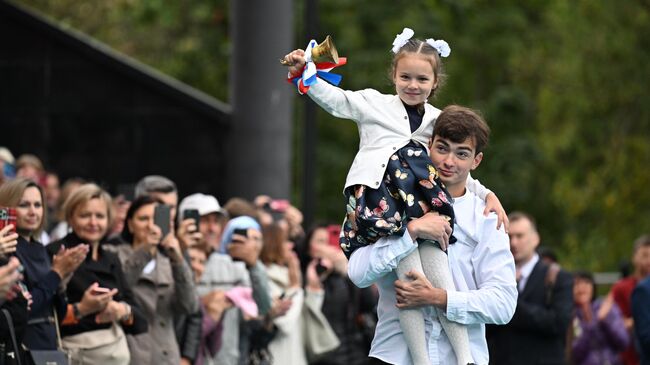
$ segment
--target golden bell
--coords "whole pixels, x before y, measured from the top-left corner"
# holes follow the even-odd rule
[[[338,53],[330,36],[328,34],[326,38],[323,42],[312,48],[312,61],[316,63],[325,62],[339,63],[339,58]],[[291,66],[291,63],[287,62],[284,58],[279,61],[283,65]]]

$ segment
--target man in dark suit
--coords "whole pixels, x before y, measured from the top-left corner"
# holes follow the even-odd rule
[[[530,364],[561,365],[565,364],[565,339],[573,308],[573,280],[570,274],[562,270],[555,264],[548,265],[542,261],[536,251],[540,241],[534,219],[525,213],[516,212],[509,215],[510,223],[509,233],[511,251],[514,257],[519,294],[515,313],[509,324],[501,326],[492,325],[487,327],[487,337],[490,356],[490,364],[506,365],[515,364],[519,365]]]

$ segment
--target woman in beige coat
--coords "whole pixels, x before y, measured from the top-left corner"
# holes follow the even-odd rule
[[[131,364],[138,365],[178,365],[180,361],[179,349],[175,335],[173,317],[175,315],[195,313],[198,309],[198,299],[192,279],[190,268],[183,258],[178,242],[174,236],[173,231],[163,238],[159,227],[154,224],[154,213],[157,201],[147,196],[143,196],[134,201],[128,211],[123,232],[124,239],[131,244],[117,245],[117,251],[127,279],[144,314],[149,323],[149,330],[145,333],[127,337],[131,356]]]

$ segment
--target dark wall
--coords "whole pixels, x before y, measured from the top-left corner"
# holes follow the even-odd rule
[[[99,51],[94,47],[26,16],[0,1],[0,144],[8,147],[17,156],[23,153],[34,153],[42,159],[47,169],[57,172],[64,178],[79,176],[102,183],[112,189],[119,183],[133,183],[146,174],[162,174],[177,182],[182,195],[197,191],[211,193],[224,199],[225,185],[225,141],[228,136],[229,115],[222,110],[218,110],[178,89],[163,81]]]

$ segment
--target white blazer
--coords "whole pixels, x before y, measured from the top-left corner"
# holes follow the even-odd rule
[[[355,157],[346,179],[345,188],[355,185],[360,184],[373,188],[377,188],[383,179],[387,162],[392,154],[406,145],[412,140],[419,143],[428,150],[428,144],[433,132],[433,124],[441,111],[425,102],[425,110],[421,126],[412,134],[407,112],[399,96],[382,94],[373,89],[354,91],[343,90],[319,79],[317,83],[311,86],[307,94],[326,111],[336,117],[354,120],[358,126],[360,141],[359,150]]]

